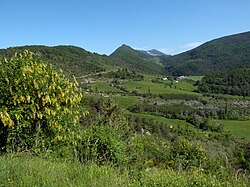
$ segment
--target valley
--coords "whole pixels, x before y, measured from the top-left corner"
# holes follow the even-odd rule
[[[113,101],[126,112],[136,115],[143,116],[143,115],[158,122],[162,122],[168,125],[172,125],[176,126],[180,123],[194,127],[184,119],[188,116],[182,117],[183,119],[173,119],[177,117],[165,117],[159,116],[159,113],[155,112],[150,112],[144,111],[132,113],[129,110],[130,107],[142,105],[144,103],[151,103],[155,106],[167,105],[165,106],[170,108],[177,104],[181,106],[179,110],[183,110],[182,113],[188,113],[188,109],[183,109],[188,105],[193,107],[196,105],[199,110],[203,110],[202,107],[206,110],[219,110],[220,106],[224,110],[226,106],[228,109],[227,114],[231,109],[234,116],[221,116],[222,119],[217,120],[219,114],[215,115],[212,121],[216,121],[222,125],[226,131],[228,131],[237,137],[244,138],[249,140],[250,128],[246,127],[241,130],[241,126],[245,126],[249,124],[250,106],[249,100],[238,96],[223,95],[220,99],[218,94],[216,99],[216,95],[205,96],[197,92],[198,86],[194,86],[195,82],[201,80],[201,76],[194,76],[181,80],[172,80],[173,84],[168,80],[163,80],[165,76],[143,75],[145,80],[120,79],[116,79],[118,86],[112,83],[115,79],[105,78],[105,75],[98,74],[97,76],[89,76],[88,78],[94,82],[90,83],[82,83],[81,86],[86,93],[86,97],[104,97],[104,99]],[[240,117],[240,113],[244,113],[246,113]],[[81,82],[80,78],[77,82]],[[198,113],[198,111],[194,111],[194,113]],[[235,121],[238,117],[239,120]]]
[[[250,172],[250,86],[249,69],[250,65],[249,48],[249,32],[214,40],[187,52],[171,56],[155,50],[142,51],[123,44],[110,55],[99,55],[74,46],[58,46],[50,47],[42,45],[13,47],[0,50],[0,93],[0,161],[3,166],[0,172],[0,186],[80,186],[84,183],[92,187],[96,180],[102,186],[249,186]],[[235,61],[228,60],[228,54]]]

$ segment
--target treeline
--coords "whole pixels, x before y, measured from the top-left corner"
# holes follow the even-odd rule
[[[237,68],[239,69],[223,71],[206,75],[206,77],[205,75],[201,81],[202,82],[197,82],[198,86],[198,92],[207,93],[211,93],[226,94],[244,96],[250,96],[250,68]]]
[[[126,68],[120,68],[116,71],[113,71],[108,73],[107,75],[109,78],[120,79],[129,79],[136,80],[138,81],[143,80],[144,76],[143,75],[136,72],[132,70],[133,71],[131,71]]]
[[[52,64],[57,67],[61,68],[66,74],[71,75],[79,76],[90,73],[95,72],[99,72],[104,71],[103,64],[108,64],[112,65],[113,64],[109,58],[105,56],[100,55],[89,52],[81,48],[73,46],[58,46],[52,47],[36,45],[34,46],[28,46],[16,47],[5,49],[0,49],[0,57],[10,57],[17,53],[21,52],[26,49],[34,53],[34,58],[38,58],[38,59],[46,61]]]
[[[181,102],[161,104],[153,103],[155,104],[145,103],[137,104],[132,106],[128,108],[129,111],[135,113],[146,113],[158,116],[160,116],[172,119],[176,119],[187,120],[190,116],[195,115],[199,116],[203,118],[221,119],[242,120],[246,119],[249,114],[249,110],[239,110],[235,108],[227,106],[225,108],[221,106],[221,107],[209,105],[194,106],[195,104],[194,102],[184,103],[183,101]],[[201,101],[204,102],[206,101]]]

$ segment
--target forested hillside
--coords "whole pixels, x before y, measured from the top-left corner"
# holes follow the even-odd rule
[[[239,69],[223,71],[206,75],[199,84],[198,90],[199,92],[208,93],[217,93],[228,94],[233,95],[248,96],[250,95],[250,68],[239,68]]]
[[[127,68],[127,69],[143,73],[152,74],[163,73],[163,67],[157,63],[158,61],[158,57],[154,57],[148,54],[139,53],[131,48],[127,47],[125,49],[132,49],[127,51],[118,49],[117,51],[110,56],[104,55],[100,55],[96,53],[92,53],[83,49],[79,47],[73,46],[56,46],[52,47],[37,45],[33,45],[31,46],[27,46],[13,47],[6,49],[0,49],[0,58],[4,56],[9,57],[16,53],[16,52],[20,52],[26,49],[33,52],[35,56],[48,62],[56,66],[61,68],[66,74],[71,75],[79,76],[92,73],[99,72],[116,68]]]
[[[237,34],[220,38],[207,42],[200,46],[192,50],[170,57],[166,57],[162,60],[165,64],[165,68],[168,74],[177,75],[204,75],[212,72],[219,71],[227,69],[231,69],[239,67],[250,67],[250,31],[245,33]]]
[[[22,51],[26,49],[32,51],[35,55],[35,57],[39,57],[39,58],[49,62],[59,67],[65,72],[68,74],[79,76],[83,74],[87,74],[93,72],[105,71],[105,65],[112,65],[115,63],[106,56],[104,55],[100,55],[93,53],[87,51],[81,48],[73,46],[57,46],[53,47],[43,46],[23,46],[21,47],[14,47],[6,49],[1,49],[0,51],[0,55],[9,57],[18,52]]]
[[[162,64],[159,63],[159,58],[155,56],[153,56],[147,53],[141,51],[135,50],[132,48],[126,45],[123,45],[120,47],[111,54],[110,56],[116,59],[121,59],[126,67],[132,70],[137,70],[138,72],[150,74],[161,74],[163,73],[163,69]]]

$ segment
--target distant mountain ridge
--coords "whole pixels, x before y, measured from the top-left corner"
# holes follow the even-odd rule
[[[227,36],[220,38],[207,42],[200,46],[196,48],[183,53],[179,54],[169,57],[165,57],[163,60],[167,74],[178,75],[203,75],[208,73],[215,72],[227,69],[232,69],[240,67],[250,67],[250,32],[243,33]]]
[[[17,52],[22,51],[26,49],[32,51],[36,56],[53,64],[63,69],[66,74],[74,74],[75,76],[79,76],[95,72],[99,72],[112,69],[113,68],[124,68],[141,73],[148,74],[154,74],[183,75],[205,75],[212,72],[243,67],[250,67],[250,32],[242,33],[223,37],[207,42],[196,48],[183,53],[171,56],[154,49],[146,51],[133,49],[129,46],[124,44],[118,48],[110,55],[100,55],[96,53],[92,53],[82,48],[74,46],[57,46],[51,47],[39,45],[12,47],[5,49],[0,49],[0,58],[4,56],[9,57]]]
[[[130,69],[139,71],[140,73],[145,72],[149,74],[161,74],[163,73],[163,69],[162,64],[159,63],[160,61],[158,57],[156,56],[154,56],[146,52],[143,52],[139,50],[136,50],[127,45],[123,44],[123,45],[116,49],[110,56],[111,57],[122,60]]]
[[[31,45],[27,46],[12,47],[5,49],[0,49],[0,57],[9,57],[13,56],[16,52],[20,52],[26,49],[34,53],[35,57],[39,57],[39,58],[48,62],[62,69],[66,74],[71,75],[79,76],[96,72],[101,72],[115,67],[120,68],[126,68],[137,72],[149,74],[163,74],[163,67],[155,63],[156,58],[148,54],[146,55],[137,51],[133,49],[128,46],[124,45],[117,51],[125,52],[127,57],[124,59],[122,54],[121,57],[117,57],[118,53],[115,56],[114,54],[109,56],[105,55],[100,55],[96,53],[92,53],[82,48],[74,46],[67,46],[63,45],[50,47],[41,45]]]

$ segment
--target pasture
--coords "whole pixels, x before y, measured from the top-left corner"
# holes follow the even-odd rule
[[[250,120],[246,121],[227,120],[216,120],[219,122],[224,126],[225,130],[227,130],[234,135],[241,138],[246,138],[244,139],[250,140]]]

